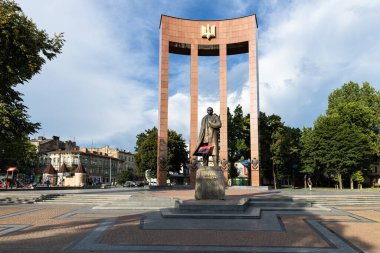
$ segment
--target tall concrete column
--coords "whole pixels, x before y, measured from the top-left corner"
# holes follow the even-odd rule
[[[259,111],[259,89],[258,82],[257,59],[257,52],[256,37],[256,33],[252,33],[250,37],[249,44],[249,72],[250,94],[250,136],[251,156],[251,160],[255,159],[259,161],[259,127],[258,123]],[[251,167],[251,186],[260,186],[260,180],[259,165],[254,165],[252,162]]]
[[[168,127],[168,80],[169,58],[169,41],[164,39],[163,32],[163,27],[161,27],[160,36],[159,63],[159,118],[158,129],[157,168],[157,182],[159,186],[166,186],[167,176],[167,161]]]
[[[224,160],[228,160],[228,131],[227,126],[228,128],[227,117],[227,59],[227,55],[226,44],[219,44],[220,66],[220,76],[219,74],[220,82],[220,117],[222,125],[220,132],[220,146],[219,159],[220,161]],[[225,184],[227,184],[228,178],[228,170],[224,170],[224,178]]]
[[[194,152],[196,148],[198,136],[198,130],[197,132],[198,124],[198,44],[191,44],[191,51],[190,74],[190,94],[191,98],[190,105],[190,158]],[[194,186],[195,185],[196,171],[190,169],[190,184]]]

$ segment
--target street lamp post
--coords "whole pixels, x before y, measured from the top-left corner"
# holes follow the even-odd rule
[[[110,171],[109,176],[109,181],[111,185],[111,181],[112,175],[111,177],[112,170],[111,169],[112,165],[112,161],[110,156],[110,168],[109,166]]]

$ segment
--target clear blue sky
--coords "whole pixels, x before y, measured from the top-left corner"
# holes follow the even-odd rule
[[[107,145],[133,151],[137,134],[156,125],[158,120],[158,60],[159,26],[161,14],[184,18],[209,20],[234,18],[252,14],[257,14],[259,28],[258,37],[260,101],[260,110],[268,114],[279,114],[287,125],[295,127],[312,126],[314,120],[326,111],[328,94],[350,80],[360,83],[368,81],[379,90],[380,86],[379,60],[380,56],[380,14],[380,1],[352,0],[299,1],[203,0],[101,0],[16,0],[27,15],[50,34],[64,32],[66,41],[61,55],[45,65],[40,73],[21,89],[32,121],[41,122],[42,128],[38,134],[48,137],[56,135],[65,140],[74,138],[81,147],[97,147]],[[189,56],[170,55],[169,128],[176,130],[188,141],[189,131]],[[233,109],[240,103],[248,113],[248,55],[228,57],[228,106]],[[207,95],[215,89],[212,97],[218,97],[218,81],[219,61],[217,57],[200,57],[199,62],[199,117],[204,116],[206,106],[213,106],[218,113],[219,101]]]

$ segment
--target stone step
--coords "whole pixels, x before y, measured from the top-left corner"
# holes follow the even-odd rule
[[[127,200],[130,198],[120,199],[104,198],[93,199],[89,198],[63,198],[59,197],[57,198],[44,198],[44,200],[55,200],[72,201],[118,201]]]
[[[88,205],[92,205],[107,204],[112,202],[110,201],[105,201],[101,202],[97,201],[67,201],[55,200],[53,201],[43,201],[37,202],[35,203],[44,204],[79,204]]]
[[[356,206],[360,205],[365,206],[380,206],[380,195],[359,195],[361,196],[355,195],[322,195],[324,196],[318,195],[297,195],[290,197],[286,197],[294,200],[295,201],[304,201],[309,202],[313,205],[334,206],[346,206],[351,205]]]
[[[320,202],[330,203],[339,202],[358,202],[356,203],[365,202],[380,203],[380,200],[368,200],[362,199],[364,200],[356,199],[338,199],[332,200],[334,199],[329,200],[317,199],[312,199],[314,200],[308,199],[310,200],[305,200],[303,201],[308,201],[313,203]]]
[[[9,200],[11,201],[0,201],[0,205],[18,204],[34,204],[35,202],[36,201],[25,200],[15,201]]]
[[[294,198],[294,200],[325,200],[329,201],[342,200],[371,200],[380,201],[380,197],[304,197],[302,198]]]
[[[376,202],[380,203],[380,200],[372,199],[305,199],[302,201],[319,202]]]
[[[136,201],[152,201],[157,202],[169,200],[172,201],[177,201],[178,199],[179,198],[169,197],[153,197],[137,196],[134,195],[130,196],[130,199]]]
[[[96,203],[92,203],[86,202],[88,203],[82,202],[70,202],[64,201],[48,202],[50,201],[46,202],[45,201],[43,202],[35,202],[35,204],[44,205],[96,205]]]
[[[172,208],[176,205],[176,201],[163,201],[159,202],[155,201],[127,201],[125,202],[116,202],[101,204],[94,207],[92,208],[95,209],[120,210],[120,209],[141,210],[159,210],[163,208]]]
[[[101,196],[90,194],[66,194],[68,195],[63,195],[46,197],[43,201],[38,203],[47,204],[62,204],[85,205],[94,205],[93,209],[134,209],[155,210],[162,209],[160,208],[174,207],[177,200],[176,198],[162,197],[150,197],[125,195],[101,195]]]
[[[377,203],[366,203],[361,202],[357,203],[347,202],[333,202],[335,203],[329,202],[330,203],[324,202],[319,202],[317,203],[313,203],[313,205],[316,204],[326,206],[380,206],[380,203],[376,202]]]
[[[41,199],[43,195],[39,194],[11,194],[7,196],[0,196],[0,204],[6,204],[4,205],[11,204],[32,204]]]
[[[210,212],[244,212],[247,206],[246,204],[238,205],[231,205],[203,204],[178,204],[177,207],[180,212],[196,212],[200,213],[201,212],[205,213]]]
[[[99,196],[95,197],[81,196],[59,196],[55,198],[64,199],[89,199],[93,200],[100,199],[127,199],[131,196],[118,197],[110,196]]]
[[[307,212],[318,211],[330,211],[331,209],[327,207],[316,205],[314,205],[310,207],[296,207],[298,206],[291,207],[287,206],[279,207],[281,206],[273,207],[269,207],[271,206],[265,207],[261,207],[259,208],[263,211],[303,211]]]
[[[111,203],[116,206],[116,205],[125,206],[149,206],[166,207],[170,206],[174,207],[175,206],[175,202],[171,201],[156,202],[152,202],[144,201],[146,202],[132,201],[125,201],[127,202],[119,203],[113,203],[115,202]]]
[[[109,201],[105,201],[101,202],[97,201],[89,201],[91,200],[85,201],[81,201],[77,200],[73,201],[65,201],[61,200],[57,199],[59,200],[49,200],[37,203],[44,204],[71,204],[96,205],[100,205],[107,204],[115,206],[133,207],[137,206],[146,207],[152,206],[157,207],[173,207],[175,206],[175,202],[169,201],[153,202],[149,202],[145,201],[146,202],[132,201],[117,202]]]
[[[0,201],[10,201],[25,200],[34,200],[39,198],[2,198],[4,199],[0,199]]]
[[[180,218],[203,219],[259,219],[261,213],[260,208],[247,208],[245,212],[235,211],[237,212],[221,212],[217,211],[211,212],[183,212],[177,209],[173,208],[166,208],[160,210],[162,217],[167,218]]]
[[[301,201],[286,201],[282,202],[278,201],[262,201],[250,200],[249,202],[249,206],[258,207],[310,207],[313,205],[309,202]]]
[[[18,195],[16,196],[0,196],[0,200],[5,199],[26,199],[39,198],[42,196],[40,195],[36,195],[28,196],[22,195]]]
[[[119,205],[115,205],[109,204],[111,205],[98,205],[93,207],[92,209],[105,210],[160,210],[168,206],[163,207],[161,206],[129,206]]]
[[[79,203],[77,202],[94,204],[99,203],[105,203],[113,201],[124,201],[129,199],[130,195],[104,195],[84,194],[61,194],[54,196],[52,195],[44,197],[43,202],[57,202],[63,203],[67,202],[74,203]]]

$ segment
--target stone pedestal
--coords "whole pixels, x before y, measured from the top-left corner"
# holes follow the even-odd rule
[[[222,171],[219,167],[201,166],[197,171],[196,176],[195,195],[195,199],[199,200],[206,199],[225,199],[225,193],[224,176]]]

